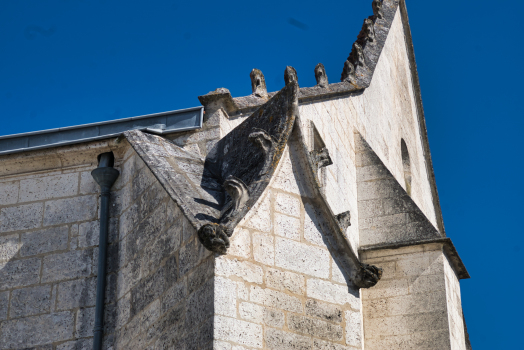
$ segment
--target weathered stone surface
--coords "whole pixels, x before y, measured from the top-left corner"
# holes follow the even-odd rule
[[[60,283],[58,287],[57,310],[63,310],[74,309],[78,307],[86,307],[95,305],[96,293],[96,278],[84,278]]]
[[[262,263],[266,265],[273,266],[274,264],[274,258],[275,254],[274,247],[274,236],[265,234],[253,234],[253,252],[254,260],[258,262]]]
[[[79,250],[75,251],[71,251],[66,253],[49,255],[43,258],[42,282],[50,282],[81,277],[86,277],[91,274],[92,264],[92,258],[93,254],[92,250]]]
[[[33,204],[20,205],[11,207],[7,207],[0,209],[0,232],[5,232],[37,228],[41,226],[43,210],[43,203],[31,203]]]
[[[218,314],[231,317],[236,317],[237,310],[236,306],[237,306],[236,300],[237,292],[237,283],[231,280],[221,277],[217,276],[215,279],[214,295],[215,293],[214,302],[215,313]]]
[[[22,287],[38,283],[40,279],[39,275],[40,275],[41,260],[38,258],[29,258],[31,259],[16,260],[0,263],[0,290],[17,287]]]
[[[51,285],[45,285],[41,286],[19,289],[12,291],[10,313],[10,318],[16,318],[49,312],[51,305]]]
[[[313,298],[334,304],[343,305],[347,303],[353,308],[358,310],[360,307],[359,295],[358,290],[352,290],[347,286],[341,285],[318,279],[307,279],[307,296]]]
[[[285,321],[285,317],[283,312],[277,310],[266,308],[265,307],[264,312],[263,319],[265,324],[270,327],[281,328],[284,326]]]
[[[2,203],[2,205],[8,205],[12,204],[17,203],[18,199],[19,189],[19,182],[17,181],[13,181],[11,182],[4,182],[0,183],[0,203]]]
[[[216,259],[216,266],[215,270],[217,275],[225,276],[226,277],[235,276],[239,277],[243,279],[247,282],[251,282],[260,284],[263,283],[263,271],[261,267],[252,263],[245,261],[240,261],[236,259],[229,259],[225,257],[220,257]]]
[[[73,335],[73,312],[59,312],[55,313],[12,320],[3,322],[0,326],[0,334],[2,334],[2,343],[3,347],[8,349],[12,348],[29,347],[71,339]]]
[[[276,213],[275,216],[275,234],[283,237],[299,241],[300,239],[300,234],[301,228],[299,219],[285,215],[283,215]]]
[[[241,318],[247,321],[258,323],[262,323],[264,315],[264,307],[260,305],[247,302],[243,302],[239,304],[238,312]],[[235,315],[231,316],[234,317]]]
[[[80,223],[79,227],[78,242],[78,246],[84,248],[95,246],[98,246],[99,242],[100,223],[99,219],[95,221]],[[118,235],[118,219],[114,218],[110,218],[109,223],[109,233],[108,238],[109,242],[113,242],[117,239]]]
[[[281,213],[292,216],[300,217],[301,207],[301,202],[299,198],[283,193],[277,193],[275,197],[276,200],[275,205],[275,209]]]
[[[9,305],[9,291],[4,291],[6,292],[0,292],[0,321],[6,319]]]
[[[342,309],[338,306],[325,303],[317,301],[312,299],[307,299],[305,306],[305,310],[307,315],[316,317],[324,319],[328,321],[338,323],[342,322]]]
[[[265,332],[265,339],[266,345],[268,349],[275,350],[313,350],[310,337],[303,336],[275,329],[268,328]]]
[[[80,197],[76,197],[65,199],[60,199],[46,202],[45,206],[44,221],[45,226],[55,225],[74,222],[91,220],[95,218],[97,214],[97,196],[82,196]]]
[[[221,340],[229,341],[255,348],[262,348],[263,342],[262,337],[262,326],[247,322],[227,317],[220,316],[216,316],[215,323],[214,335],[216,339]]]
[[[346,344],[357,347],[361,347],[361,314],[357,312],[349,311],[345,311],[346,325]]]
[[[14,257],[18,254],[19,248],[19,234],[14,234],[12,235],[0,236],[0,261],[7,261]]]
[[[286,239],[278,238],[276,240],[275,255],[275,265],[279,267],[317,277],[328,278],[329,276],[329,261],[330,257],[328,251],[323,249]]]
[[[28,256],[46,253],[54,251],[67,249],[68,245],[69,226],[60,226],[32,232],[24,233],[21,236],[21,243],[20,256]]]
[[[256,286],[251,286],[250,293],[250,301],[267,306],[273,308],[300,313],[303,311],[302,303],[299,298],[291,296],[283,292],[277,291],[270,289],[266,289]]]
[[[78,337],[84,337],[91,336],[93,331],[95,314],[95,307],[91,308],[85,308],[79,310],[76,316],[76,328],[75,332]]]
[[[303,334],[326,339],[334,341],[338,341],[342,340],[343,336],[343,330],[341,326],[332,324],[327,322],[312,318],[300,315],[292,314],[288,316],[288,328],[293,331]]]
[[[266,270],[266,285],[271,288],[277,289],[283,291],[288,291],[292,293],[301,295],[305,293],[305,277],[302,275],[287,271],[283,271],[270,268]]]
[[[245,258],[250,258],[251,254],[251,236],[248,230],[244,229],[237,231],[233,236],[230,241],[230,247],[228,251],[229,255],[237,256]]]
[[[49,176],[32,178],[23,180],[20,181],[20,202],[27,202],[54,198],[76,196],[78,189],[78,182],[79,178],[78,173],[70,173],[68,174],[64,174]]]
[[[162,313],[163,313],[170,309],[181,302],[186,299],[187,293],[187,289],[186,285],[185,280],[181,280],[165,292],[162,297],[161,305],[161,309]]]
[[[57,346],[56,350],[88,350],[92,349],[93,343],[92,345],[93,341],[92,339],[79,339],[81,340],[77,340],[66,342]]]

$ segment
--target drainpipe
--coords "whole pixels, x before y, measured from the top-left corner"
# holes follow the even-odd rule
[[[93,350],[102,350],[102,344],[104,324],[103,315],[104,317],[104,309],[106,278],[107,248],[109,217],[109,204],[110,190],[119,175],[119,171],[113,168],[114,162],[114,157],[112,151],[98,155],[98,167],[91,172],[92,176],[101,188],[100,226],[98,268],[96,297],[95,320]]]

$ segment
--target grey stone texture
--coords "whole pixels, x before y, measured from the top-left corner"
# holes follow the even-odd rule
[[[66,250],[68,246],[69,230],[69,226],[60,226],[21,234],[21,243],[20,256],[31,256],[61,250]]]
[[[16,318],[49,312],[51,307],[51,285],[44,285],[41,286],[19,289],[12,291],[9,316],[12,318]]]

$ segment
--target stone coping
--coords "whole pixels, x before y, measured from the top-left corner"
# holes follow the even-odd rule
[[[443,244],[444,252],[448,258],[459,279],[469,279],[470,276],[467,270],[450,238],[437,238],[433,239],[410,241],[388,243],[384,243],[373,245],[364,246],[359,248],[359,252],[361,253],[379,250],[393,249],[397,249],[410,246],[438,243]]]

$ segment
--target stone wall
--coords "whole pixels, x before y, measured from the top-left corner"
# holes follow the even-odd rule
[[[44,349],[70,349],[67,341],[92,335],[90,309],[95,303],[97,249],[91,242],[88,229],[98,218],[98,188],[93,185],[89,172],[93,164],[81,164],[48,170],[18,174],[4,174],[0,180],[0,349],[23,349],[27,348]],[[2,170],[7,172],[12,169],[6,161]],[[32,167],[44,165],[33,159]],[[96,155],[92,160],[96,163]]]
[[[464,328],[460,304],[460,293],[457,292],[458,280],[445,255],[441,243],[433,243],[394,249],[386,249],[363,252],[362,257],[366,263],[379,265],[385,270],[381,280],[375,287],[362,290],[362,296],[364,323],[364,336],[366,350],[399,349],[442,349],[465,350]]]
[[[303,172],[292,146],[287,148],[274,178],[257,204],[235,230],[227,255],[216,258],[215,272],[215,318],[214,325],[215,349],[233,350],[254,349],[361,349],[361,317],[359,292],[344,276],[323,240],[320,224],[321,218],[311,203],[311,191],[301,177]]]

